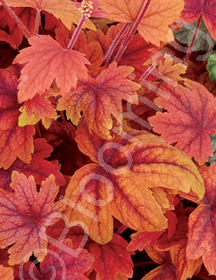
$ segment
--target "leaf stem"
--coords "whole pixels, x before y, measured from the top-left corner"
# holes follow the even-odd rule
[[[130,23],[125,23],[119,31],[117,35],[114,40],[113,40],[111,45],[110,45],[108,50],[107,51],[105,55],[105,60],[109,65],[109,62],[111,58],[112,55],[121,39],[125,36],[126,31]]]
[[[192,40],[189,48],[185,59],[185,63],[187,63],[189,59],[192,49],[194,43],[198,32],[202,17],[201,15],[198,20],[197,24]]]
[[[151,0],[146,0],[143,4],[136,19],[130,29],[127,35],[127,36],[123,42],[116,55],[114,59],[117,62],[119,62],[128,45],[132,38],[138,27],[149,6],[151,2]]]
[[[0,0],[3,6],[11,17],[12,18],[13,18],[18,26],[22,31],[25,37],[28,39],[31,37],[32,37],[30,32],[19,18],[11,8],[5,1],[6,0]]]
[[[83,25],[86,18],[87,17],[83,14],[80,20],[80,21],[77,26],[75,31],[72,36],[70,41],[67,47],[67,49],[71,49],[72,50],[77,39],[81,31]]]
[[[35,26],[34,31],[34,35],[37,35],[39,32],[40,18],[40,14],[41,12],[38,8],[36,11]]]

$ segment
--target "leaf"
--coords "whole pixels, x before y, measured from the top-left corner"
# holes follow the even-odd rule
[[[66,280],[87,280],[88,278],[82,275],[92,267],[94,261],[94,257],[85,250],[81,248],[74,249],[71,239],[65,239],[59,242],[54,242],[48,247],[48,251],[47,255],[42,263],[40,263],[40,273],[34,264],[29,262],[19,266],[19,271],[15,271],[15,280],[20,280],[20,274],[22,273],[24,277],[22,279],[30,280],[31,279],[36,279],[41,280],[45,279]]]
[[[210,167],[203,166],[199,169],[204,180],[206,191],[205,196],[200,205],[190,214],[189,219],[188,243],[186,249],[187,259],[192,260],[197,260],[201,255],[205,266],[210,275],[216,274],[216,269],[215,265],[216,259],[216,241],[215,228],[216,224],[215,217],[215,209],[216,197],[215,193],[216,179],[216,163],[212,163]]]
[[[209,51],[210,53],[210,49],[214,47],[214,42],[209,33],[203,21],[201,21],[196,37],[196,41],[194,43],[192,47],[192,51]],[[195,23],[189,24],[188,23],[182,24],[181,30],[175,31],[174,32],[175,37],[180,43],[185,44],[189,47],[192,41],[193,37],[197,24],[197,22],[193,22]]]
[[[216,26],[215,28],[216,22],[216,18],[215,14],[216,8],[215,1],[213,0],[208,0],[207,2],[202,0],[194,1],[196,0],[185,0],[185,4],[184,9],[181,16],[187,23],[192,23],[197,20],[201,15],[207,28],[210,34],[215,41],[216,39]]]
[[[90,163],[92,161],[78,149],[75,139],[75,127],[69,122],[65,121],[61,122],[57,121],[53,121],[49,129],[48,130],[44,128],[42,131],[42,137],[46,139],[49,144],[53,146],[52,156],[49,158],[52,160],[57,160],[61,165],[61,170],[64,175],[72,175],[75,171],[81,167],[86,163]]]
[[[12,265],[27,261],[34,251],[36,256],[41,263],[47,253],[47,247],[46,226],[50,225],[55,222],[59,217],[60,212],[63,210],[63,205],[61,201],[55,202],[54,201],[58,192],[58,187],[55,183],[54,175],[50,175],[46,180],[42,182],[39,194],[37,191],[35,181],[33,175],[28,178],[23,174],[16,171],[12,172],[12,181],[11,186],[15,193],[8,192],[0,189],[0,247],[4,248],[10,245],[15,244],[7,251],[10,255],[9,260],[9,264]]]
[[[23,35],[22,31],[18,26],[16,22],[9,15],[8,17],[8,12],[2,7],[0,7],[0,16],[1,20],[0,27],[0,41],[4,41],[9,43],[12,48],[17,49],[20,45],[21,44],[23,39]],[[35,19],[35,10],[28,8],[14,8],[13,10],[15,13],[28,29],[33,36],[34,31]]]
[[[11,180],[10,180],[13,170],[24,173],[27,176],[33,175],[35,179],[37,185],[40,185],[42,181],[46,179],[49,175],[53,174],[55,177],[57,185],[61,186],[65,184],[65,181],[63,176],[59,170],[59,167],[53,164],[52,162],[45,160],[45,158],[49,157],[52,151],[52,147],[46,143],[45,139],[39,138],[34,140],[34,153],[32,154],[32,158],[31,163],[27,164],[22,161],[18,159],[14,162],[10,168],[6,170],[0,169],[0,188],[4,189],[11,192],[10,184]]]
[[[32,137],[34,133],[34,129],[33,126],[19,127],[18,125],[19,107],[17,101],[17,77],[13,70],[0,69],[0,168],[4,168],[6,169],[10,167],[16,159],[17,157],[26,163],[29,163],[31,160],[31,154],[33,151],[33,141]]]
[[[92,159],[96,162],[84,166],[75,172],[67,188],[65,196],[65,202],[67,206],[65,213],[69,219],[67,225],[71,226],[82,222],[82,226],[92,239],[101,244],[109,242],[112,238],[113,227],[112,222],[112,216],[128,227],[137,231],[161,231],[167,227],[167,219],[164,217],[162,208],[157,202],[151,189],[152,188],[162,187],[188,193],[192,189],[197,195],[201,199],[204,193],[204,189],[202,179],[197,169],[190,159],[185,155],[166,143],[159,137],[143,132],[137,131],[136,133],[131,131],[131,135],[125,132],[113,141],[105,141],[99,145],[100,141],[95,142],[97,136],[81,133],[81,127],[78,131],[86,142],[80,142],[79,148],[85,143],[85,150],[89,150],[88,154],[93,153]],[[94,147],[91,141],[95,141]],[[81,138],[77,136],[77,140]]]
[[[141,280],[159,280],[164,279],[171,280],[175,280],[177,279],[176,274],[176,269],[174,265],[171,263],[169,262],[152,270],[144,276]]]
[[[112,240],[108,243],[104,245],[100,245],[94,242],[90,242],[90,243],[87,247],[90,253],[95,257],[95,261],[93,267],[97,274],[97,280],[116,280],[118,274],[120,273],[130,278],[133,276],[133,263],[130,257],[130,255],[126,248],[128,244],[120,235],[114,234]]]
[[[193,158],[201,165],[209,161],[209,156],[213,156],[213,152],[210,137],[208,134],[216,134],[216,104],[214,96],[202,85],[193,81],[187,79],[186,84],[187,88],[180,85],[170,86],[158,92],[160,96],[154,100],[157,105],[163,107],[168,111],[164,113],[157,112],[156,115],[147,119],[153,127],[154,131],[161,134],[161,137],[165,139],[169,143],[178,143],[174,146],[185,153],[190,157]]]
[[[41,120],[43,125],[47,129],[49,128],[52,122],[52,120],[56,120],[58,118],[57,113],[54,107],[51,103],[50,101],[45,94],[41,96],[37,93],[31,100],[27,100],[22,106],[19,110],[22,113],[19,117],[18,125],[20,126],[33,125],[37,123]]]
[[[18,94],[18,102],[20,103],[34,97],[37,93],[42,94],[45,90],[49,88],[54,80],[62,92],[68,92],[72,87],[76,87],[77,81],[79,79],[83,79],[87,78],[87,69],[85,64],[90,64],[83,54],[77,51],[62,48],[60,44],[48,35],[39,35],[30,38],[29,42],[31,46],[21,50],[17,57],[15,59],[13,63],[25,64],[21,72],[20,82],[18,86],[19,91]]]
[[[175,279],[182,280],[191,279],[197,271],[201,268],[202,264],[203,263],[201,258],[200,258],[196,260],[187,260],[186,257],[186,244],[182,245],[178,245],[171,248],[170,253],[173,264],[176,266],[176,270],[177,278]]]
[[[137,251],[135,250],[143,251],[146,246],[151,244],[160,237],[163,232],[164,231],[160,231],[156,232],[138,232],[131,235],[131,240],[127,248],[130,251]]]
[[[212,145],[213,149],[213,152],[214,156],[209,158],[209,164],[211,164],[211,163],[216,161],[216,135],[210,135]]]
[[[5,280],[12,280],[14,279],[13,272],[13,268],[11,267],[5,267],[2,265],[0,265],[0,279]]]
[[[56,17],[61,19],[63,23],[67,26],[68,29],[72,28],[71,27],[72,22],[76,24],[78,24],[79,21],[82,15],[82,13],[77,9],[72,1],[68,0],[44,0],[40,1],[30,0],[6,0],[7,4],[12,7],[30,7],[35,9],[39,11],[43,10],[48,12],[52,14]],[[95,30],[95,27],[93,23],[87,18],[85,22],[83,27],[86,27],[90,29]]]
[[[138,31],[147,43],[151,42],[153,44],[159,47],[160,45],[160,41],[167,43],[170,41],[175,40],[171,30],[168,26],[171,24],[179,17],[180,13],[184,6],[184,1],[180,0],[171,1],[165,0],[152,0],[147,10],[138,27]],[[102,0],[102,8],[108,10],[107,17],[116,21],[125,22],[134,22],[136,19],[141,8],[143,4],[143,0],[126,0],[124,1],[118,0],[111,2],[108,0]]]
[[[136,90],[140,89],[140,85],[132,81],[127,78],[133,70],[133,68],[128,66],[121,66],[117,67],[117,63],[113,62],[108,68],[103,71],[94,79],[90,77],[87,81],[83,80],[78,81],[76,90],[72,91],[70,95],[63,96],[59,101],[57,108],[57,110],[66,110],[67,117],[77,126],[81,116],[81,110],[85,118],[90,132],[93,132],[103,138],[111,138],[109,130],[113,127],[113,121],[111,115],[115,117],[121,124],[122,120],[122,99],[129,101],[131,103],[136,103],[138,102]]]

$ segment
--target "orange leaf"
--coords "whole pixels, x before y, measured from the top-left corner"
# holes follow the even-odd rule
[[[31,46],[21,50],[17,57],[15,58],[14,63],[25,64],[21,72],[20,82],[18,86],[19,91],[18,94],[18,101],[20,103],[35,96],[37,93],[42,94],[45,90],[49,88],[54,80],[62,92],[68,92],[72,87],[76,87],[77,80],[87,78],[87,69],[85,64],[90,64],[83,53],[73,50],[65,49],[49,35],[39,35],[28,39]]]
[[[32,137],[34,133],[34,129],[33,126],[20,127],[18,126],[19,106],[17,102],[17,76],[12,72],[10,70],[0,69],[0,168],[2,167],[6,169],[9,168],[16,159],[18,157],[27,164],[31,161],[31,154],[29,154],[33,152],[33,141]]]
[[[201,258],[200,258],[196,260],[187,260],[186,257],[186,249],[185,244],[183,245],[178,245],[171,248],[170,253],[172,261],[172,262],[176,267],[177,280],[182,280],[191,279],[197,271],[201,267],[203,263]]]
[[[216,18],[215,13],[216,11],[215,0],[210,0],[206,1],[200,0],[185,0],[185,6],[183,11],[182,12],[182,18],[188,23],[192,23],[196,21],[201,16],[202,16],[205,24],[210,34],[215,41],[216,39]]]
[[[139,132],[124,135],[124,133],[113,141],[104,141],[101,146],[97,146],[99,141],[96,142],[94,147],[91,142],[93,137],[89,134],[85,135],[85,139],[86,151],[89,147],[89,153],[96,154],[92,158],[96,163],[86,165],[79,169],[72,177],[66,192],[65,203],[68,205],[66,209],[66,214],[69,220],[68,226],[75,225],[82,222],[83,227],[89,234],[91,238],[102,244],[111,241],[113,229],[112,220],[112,215],[126,226],[138,231],[159,231],[167,228],[167,219],[164,217],[162,208],[157,202],[151,189],[159,186],[176,190],[176,192],[180,190],[187,193],[192,189],[197,195],[201,199],[204,193],[204,189],[202,179],[197,169],[190,159],[185,155],[166,143],[160,138],[155,135]],[[83,141],[80,145],[82,148]]]
[[[16,171],[12,172],[12,181],[11,186],[15,193],[8,192],[0,189],[0,247],[4,248],[10,245],[14,244],[8,251],[10,255],[9,260],[9,264],[12,265],[27,261],[34,251],[39,261],[42,261],[47,253],[47,245],[46,226],[50,225],[55,222],[59,216],[59,212],[63,211],[63,206],[62,201],[54,202],[58,191],[58,187],[55,183],[55,179],[53,175],[51,175],[44,181],[42,183],[39,194],[37,191],[35,181],[33,175],[28,178],[23,174]]]
[[[39,11],[46,11],[52,14],[56,17],[61,19],[63,23],[67,26],[68,29],[72,28],[71,27],[72,22],[76,24],[78,24],[79,21],[82,15],[82,14],[76,7],[72,1],[68,0],[44,0],[40,1],[30,0],[6,0],[7,4],[12,7],[30,7],[35,9]],[[93,23],[87,18],[84,24],[84,27],[95,30],[95,27]]]
[[[77,126],[81,116],[81,110],[85,117],[89,130],[104,138],[110,139],[110,130],[113,125],[112,114],[121,124],[122,120],[122,98],[132,103],[137,103],[138,99],[136,91],[140,88],[140,85],[132,81],[127,78],[133,70],[133,68],[128,66],[117,66],[116,62],[113,62],[108,68],[103,71],[94,79],[89,77],[88,81],[78,81],[76,90],[72,91],[70,95],[63,96],[59,101],[57,108],[57,110],[66,110],[67,117]]]
[[[205,196],[201,204],[190,214],[189,221],[188,243],[187,246],[187,259],[191,260],[195,260],[202,256],[203,261],[206,268],[210,275],[216,275],[216,265],[215,267],[216,259],[216,237],[215,230],[216,226],[215,215],[216,215],[215,208],[216,199],[215,195],[216,183],[216,164],[214,161],[210,167],[203,166],[200,170],[204,180],[205,184],[206,191]]]
[[[57,113],[54,107],[51,103],[46,97],[45,94],[43,97],[37,94],[30,100],[25,101],[24,105],[18,110],[23,113],[19,116],[19,120],[18,125],[20,126],[33,125],[40,121],[41,119],[43,126],[47,129],[49,128],[52,122],[52,120],[56,120],[58,118]]]
[[[150,42],[155,45],[160,46],[160,41],[167,43],[168,42],[174,40],[174,37],[169,25],[173,23],[180,15],[180,13],[184,6],[184,1],[182,0],[168,1],[170,0],[152,0],[145,14],[138,27],[139,34],[145,39],[146,42]],[[102,0],[102,8],[106,9],[110,12],[106,16],[111,19],[122,22],[134,22],[136,19],[143,3],[143,0],[127,0],[123,1],[119,0],[114,1],[106,0]]]
[[[0,279],[5,280],[13,280],[14,278],[13,268],[11,267],[5,267],[2,265],[0,265]]]
[[[187,80],[186,84],[188,88],[178,85],[174,87],[170,86],[161,91],[158,92],[160,96],[155,99],[155,103],[169,111],[165,113],[158,112],[155,116],[148,118],[149,122],[153,125],[153,130],[158,133],[169,143],[177,143],[174,147],[184,152],[189,156],[194,158],[201,165],[209,160],[209,156],[213,156],[213,150],[209,134],[216,134],[216,102],[214,96],[202,85],[193,81]]]
[[[97,272],[97,280],[116,280],[117,275],[120,273],[128,277],[132,277],[133,273],[133,263],[130,257],[130,255],[126,248],[128,244],[126,240],[125,240],[120,236],[114,233],[113,238],[110,242],[105,245],[100,245],[94,242],[89,242],[88,249],[91,254],[95,257],[95,261],[93,266],[95,271]]]

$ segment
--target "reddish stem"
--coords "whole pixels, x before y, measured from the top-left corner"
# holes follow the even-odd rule
[[[81,31],[81,30],[86,18],[87,17],[83,14],[80,20],[80,21],[77,26],[75,31],[72,36],[70,41],[67,47],[67,49],[71,49],[72,50],[77,39]]]
[[[34,35],[37,35],[39,32],[40,19],[40,15],[41,11],[37,9],[36,12],[35,24]]]
[[[25,37],[28,39],[31,37],[31,33],[30,32],[19,18],[11,8],[5,1],[6,0],[0,0],[3,6],[7,11],[9,15],[10,15],[12,19],[13,18],[18,26],[22,31]]]
[[[109,48],[105,55],[105,58],[104,58],[107,63],[109,63],[110,60],[117,46],[120,41],[125,35],[127,29],[130,23],[125,23],[119,31],[117,35],[110,46],[109,47]]]
[[[203,16],[200,16],[197,23],[196,29],[193,36],[191,43],[189,48],[185,59],[185,63],[187,63],[189,59],[192,49],[194,43],[198,32],[202,17]]]
[[[119,62],[122,56],[131,40],[139,25],[149,6],[151,2],[151,0],[146,0],[143,4],[135,21],[131,27],[127,35],[127,36],[119,49],[117,54],[116,55],[114,60],[118,62]]]

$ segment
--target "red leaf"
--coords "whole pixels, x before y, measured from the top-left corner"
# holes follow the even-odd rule
[[[110,130],[113,125],[112,114],[121,124],[122,120],[122,99],[129,101],[131,103],[138,103],[136,90],[140,89],[140,85],[132,81],[127,78],[133,70],[133,68],[128,66],[121,66],[117,67],[117,65],[114,61],[107,69],[103,71],[94,79],[90,77],[87,81],[82,80],[78,82],[76,90],[70,92],[71,94],[61,98],[57,107],[58,110],[66,110],[67,117],[77,126],[81,116],[81,110],[85,117],[89,130],[104,138],[110,138]]]
[[[11,167],[7,170],[0,169],[0,188],[4,189],[11,192],[10,184],[10,180],[13,170],[24,173],[27,176],[33,175],[35,179],[37,185],[40,185],[42,181],[46,179],[49,175],[54,174],[56,181],[57,185],[61,186],[65,184],[65,181],[63,176],[59,170],[59,167],[55,165],[51,162],[44,159],[44,158],[49,157],[52,151],[52,147],[46,143],[45,139],[36,139],[34,142],[34,153],[32,154],[32,158],[31,163],[27,164],[22,161],[18,159],[13,163]]]
[[[130,255],[126,248],[128,243],[120,236],[114,233],[113,238],[110,242],[105,245],[100,245],[94,242],[90,242],[88,246],[89,251],[95,258],[94,269],[97,273],[97,280],[116,280],[117,275],[120,273],[128,277],[132,277],[133,273],[133,263],[130,257]]]
[[[190,214],[189,221],[188,243],[187,248],[187,258],[190,260],[195,260],[202,256],[203,261],[206,268],[210,275],[216,275],[216,265],[215,267],[216,259],[216,236],[215,232],[216,226],[216,222],[215,218],[216,214],[216,201],[215,197],[216,183],[216,164],[215,162],[209,167],[203,166],[200,171],[204,179],[206,191],[205,196],[201,204]]]
[[[42,279],[69,280],[87,280],[88,278],[83,275],[86,272],[92,267],[94,261],[94,257],[85,250],[80,248],[74,250],[73,245],[70,239],[66,239],[59,242],[54,243],[48,247],[48,253],[44,260],[40,265],[40,273],[34,264],[29,262],[23,265],[19,265],[19,272],[18,269],[15,272],[15,280],[27,279],[25,280],[33,279],[44,280]],[[23,274],[23,278],[18,277]]]
[[[160,106],[163,107],[168,111],[164,113],[157,112],[155,116],[148,118],[149,122],[153,125],[153,130],[158,133],[169,143],[177,143],[174,147],[184,152],[189,156],[197,161],[201,165],[209,160],[209,156],[213,156],[213,151],[210,136],[207,134],[216,134],[216,102],[214,96],[202,85],[193,81],[187,80],[186,84],[188,88],[178,85],[174,87],[169,86],[158,92],[160,96],[154,101]]]
[[[215,41],[216,39],[216,14],[215,16],[216,10],[216,5],[215,0],[210,0],[206,1],[200,0],[185,0],[185,4],[184,9],[182,12],[182,17],[185,21],[189,23],[193,23],[195,21],[201,16],[202,16],[205,24],[210,34]]]
[[[133,251],[137,250],[142,251],[146,246],[151,244],[153,242],[159,238],[164,231],[160,231],[156,232],[138,232],[131,235],[131,239],[132,239],[129,244],[127,248],[129,251]]]
[[[2,7],[0,7],[0,16],[1,20],[0,25],[0,41],[4,41],[9,43],[12,48],[17,49],[20,45],[21,44],[23,39],[23,35],[22,31],[14,20],[9,16],[7,11]],[[34,31],[35,19],[36,14],[35,10],[28,8],[14,8],[13,10],[20,19],[28,29],[33,36]]]
[[[62,122],[57,121],[53,121],[49,129],[47,130],[43,128],[42,133],[42,137],[44,137],[47,141],[54,149],[52,153],[51,160],[58,160],[61,165],[61,169],[64,175],[72,175],[77,169],[81,167],[86,163],[91,162],[90,159],[79,150],[75,141],[75,130],[74,126],[70,123],[66,121]]]
[[[33,152],[33,141],[32,137],[34,133],[34,129],[33,126],[19,127],[18,125],[19,107],[17,101],[17,77],[13,71],[8,70],[0,69],[0,168],[2,167],[6,169],[9,168],[16,159],[18,157],[23,161],[27,163],[31,162],[31,154],[29,154]]]
[[[42,94],[45,90],[49,88],[54,80],[63,93],[69,91],[73,86],[75,89],[78,79],[87,79],[87,69],[85,65],[90,63],[88,61],[82,53],[74,50],[65,49],[49,35],[39,35],[30,38],[29,42],[31,46],[21,50],[19,55],[15,58],[14,63],[25,64],[21,72],[20,82],[18,86],[19,91],[18,94],[18,101],[20,103],[35,96],[37,93]]]
[[[47,244],[46,229],[45,227],[54,223],[59,216],[59,212],[63,211],[63,205],[61,201],[55,202],[54,201],[58,192],[58,187],[55,183],[55,179],[53,175],[51,175],[44,181],[42,183],[39,194],[37,191],[35,181],[33,175],[28,178],[23,174],[16,171],[12,172],[12,181],[11,186],[14,190],[14,193],[8,192],[0,189],[0,244],[1,248],[14,244],[9,250],[10,255],[9,260],[9,264],[12,265],[27,261],[31,255],[33,250],[38,260],[42,261],[47,253]]]

